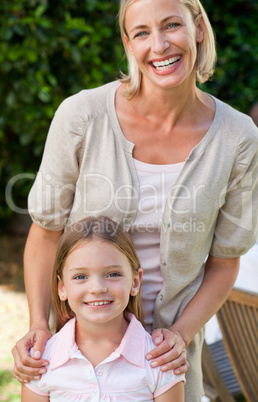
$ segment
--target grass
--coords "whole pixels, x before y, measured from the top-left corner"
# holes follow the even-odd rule
[[[12,371],[4,370],[0,370],[0,401],[16,402],[20,402],[21,399],[20,394],[21,385],[13,376]]]

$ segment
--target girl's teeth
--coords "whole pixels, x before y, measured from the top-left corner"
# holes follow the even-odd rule
[[[97,306],[105,304],[109,304],[111,302],[106,301],[102,301],[100,302],[96,302],[86,303],[89,305],[93,306]]]

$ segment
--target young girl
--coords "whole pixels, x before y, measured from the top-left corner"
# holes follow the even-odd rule
[[[53,272],[52,291],[56,315],[56,333],[47,343],[43,358],[49,361],[47,373],[40,378],[22,386],[22,402],[72,401],[108,401],[117,402],[131,401],[184,402],[184,375],[177,376],[171,371],[162,372],[159,367],[153,369],[145,358],[146,354],[155,347],[151,337],[144,329],[139,321],[141,317],[140,286],[143,273],[132,241],[128,233],[123,230],[122,226],[105,217],[85,219],[67,229],[60,239]]]

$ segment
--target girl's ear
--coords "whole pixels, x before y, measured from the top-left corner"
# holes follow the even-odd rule
[[[133,280],[133,282],[130,293],[132,296],[136,296],[139,291],[142,279],[143,274],[143,270],[140,266],[138,269],[138,273],[135,276]]]
[[[124,39],[127,46],[130,52],[133,54],[133,52],[129,39],[125,33],[124,35]]]
[[[196,41],[199,43],[201,43],[203,40],[207,29],[202,15],[200,14],[197,19],[196,24]]]
[[[63,301],[67,300],[67,296],[65,287],[64,286],[63,282],[58,274],[58,292],[59,298]]]

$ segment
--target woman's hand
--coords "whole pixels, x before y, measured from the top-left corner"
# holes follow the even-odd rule
[[[41,374],[47,372],[45,367],[50,363],[46,360],[40,360],[45,346],[46,341],[52,336],[49,330],[45,329],[30,330],[25,336],[18,341],[12,350],[12,352],[14,359],[14,376],[18,381],[22,383],[26,383],[32,380],[41,378]],[[34,348],[33,353],[33,357],[31,357],[29,351],[32,347]]]
[[[153,367],[162,366],[159,368],[163,371],[174,370],[174,374],[184,374],[188,370],[190,366],[186,359],[186,347],[185,343],[179,333],[175,333],[168,329],[161,328],[153,330],[152,334],[152,338],[154,342],[157,347],[150,351],[146,357],[147,361],[148,360],[156,359],[151,362],[151,366]]]

